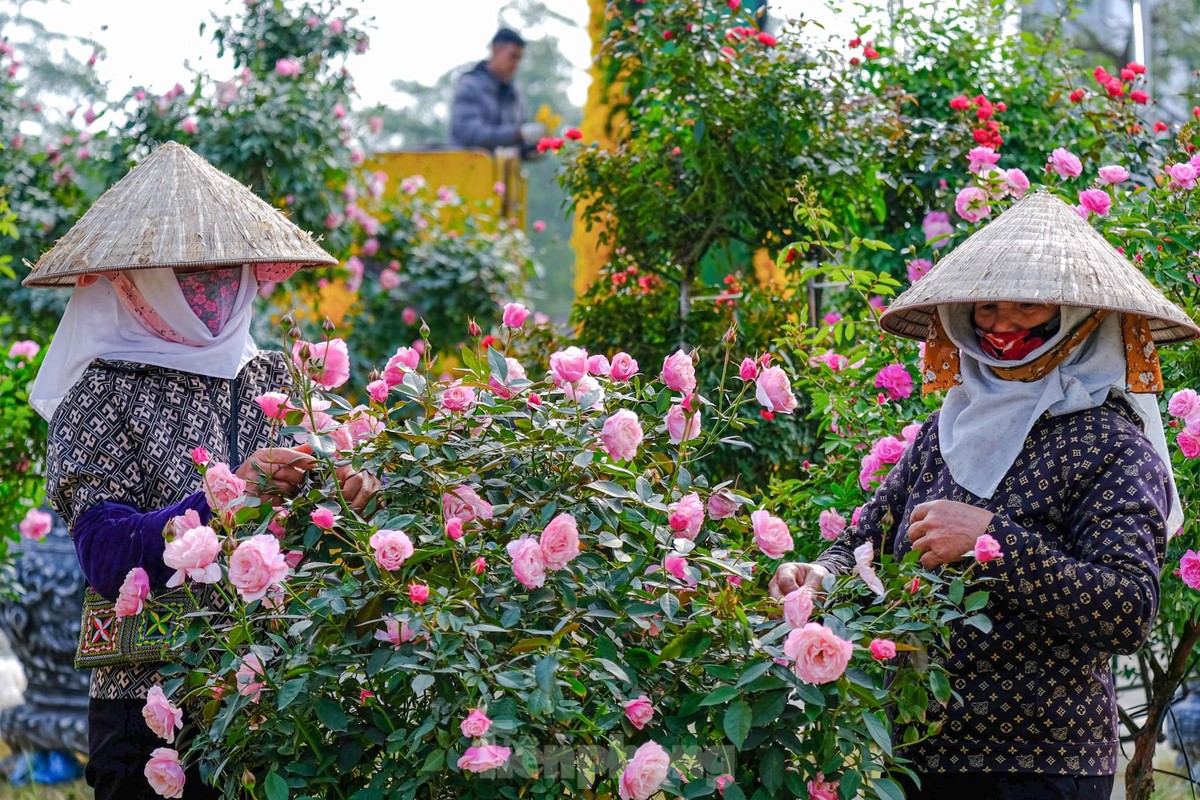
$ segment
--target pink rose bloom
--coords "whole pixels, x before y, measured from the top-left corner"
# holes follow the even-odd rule
[[[461,485],[442,495],[443,517],[447,519],[457,517],[465,523],[473,521],[477,519],[488,520],[492,519],[493,510],[491,505],[480,497],[470,486]]]
[[[183,514],[171,518],[164,527],[164,538],[169,541],[183,535],[186,532],[194,528],[201,527],[203,524],[197,511],[190,509]],[[281,513],[286,516],[286,511]]]
[[[863,457],[860,468],[859,479],[860,487],[865,491],[871,491],[873,482],[879,479],[877,474],[883,465],[878,456],[869,454]]]
[[[902,430],[902,437],[905,443],[910,446],[915,443],[917,437],[922,427],[922,423],[916,422],[905,426]]]
[[[400,647],[402,643],[407,643],[415,638],[415,633],[409,626],[407,622],[402,623],[395,620],[390,619],[385,621],[384,628],[375,632],[374,639],[380,641],[390,643],[395,647]]]
[[[178,752],[169,748],[157,748],[152,751],[150,759],[144,768],[144,774],[152,790],[164,798],[182,798],[186,779],[184,769],[181,765]]]
[[[385,403],[391,388],[387,382],[381,379],[368,383],[366,388],[372,401],[378,403]]]
[[[985,563],[1003,555],[999,543],[995,538],[988,534],[982,534],[976,541],[974,548],[974,554],[977,560],[981,563]]]
[[[708,503],[708,515],[713,521],[734,517],[738,512],[742,504],[729,490],[724,488],[710,495]]]
[[[901,364],[891,364],[886,366],[875,376],[874,383],[875,388],[886,390],[889,400],[895,400],[907,398],[913,393],[913,381],[908,371]]]
[[[725,774],[718,776],[715,780],[715,784],[719,794],[723,798],[726,787],[733,783],[735,778],[730,774]]]
[[[701,413],[699,409],[690,414],[686,413],[680,404],[673,404],[667,413],[665,419],[670,441],[675,445],[697,437],[701,427]]]
[[[1174,164],[1165,168],[1166,173],[1172,178],[1170,185],[1171,188],[1179,190],[1190,190],[1196,188],[1197,168],[1189,163],[1185,162],[1184,163]]]
[[[503,310],[502,321],[504,325],[515,330],[521,328],[531,312],[522,304],[518,303],[510,303],[505,305]]]
[[[333,19],[329,24],[329,29],[332,34],[339,35],[344,31],[344,24],[342,20],[338,19]]]
[[[684,557],[672,555],[667,555],[664,560],[664,569],[679,580],[690,584],[694,582],[687,573],[687,562]]]
[[[428,600],[430,592],[428,585],[414,582],[409,584],[408,589],[408,596],[411,602],[420,605],[425,604]]]
[[[588,358],[587,363],[588,372],[592,375],[598,377],[609,376],[611,372],[611,365],[607,358],[603,355],[593,355]]]
[[[610,374],[614,380],[623,381],[627,380],[637,373],[639,368],[636,360],[624,352],[619,352],[612,358]]]
[[[932,245],[935,249],[944,246],[948,241],[948,237],[954,233],[954,227],[950,220],[948,213],[941,211],[930,211],[923,220],[922,227],[927,243],[935,240]]]
[[[380,289],[385,292],[389,292],[399,287],[402,281],[400,276],[397,272],[390,269],[385,269],[379,273],[378,281]]]
[[[835,540],[840,536],[847,526],[847,522],[844,516],[838,513],[835,508],[823,510],[819,516],[819,528],[822,538],[829,541]]]
[[[873,639],[869,647],[872,657],[876,660],[885,661],[895,657],[897,650],[894,642],[886,639]]]
[[[779,558],[794,548],[794,541],[785,522],[764,510],[758,510],[751,513],[751,520],[755,543],[765,554],[772,558]]]
[[[262,690],[265,686],[265,682],[257,680],[264,675],[263,665],[259,657],[251,651],[243,656],[241,665],[235,674],[235,681],[239,695],[249,698],[251,702],[258,702]]]
[[[325,507],[319,507],[311,512],[310,517],[313,523],[319,528],[323,530],[329,530],[333,528],[340,516],[335,514],[333,511]]]
[[[561,513],[550,521],[540,535],[539,542],[545,567],[552,570],[563,569],[580,554],[580,544],[576,520],[570,513]]]
[[[475,402],[475,390],[456,381],[443,392],[440,399],[441,405],[443,409],[452,413],[464,412],[470,409]]]
[[[756,400],[770,411],[777,413],[789,414],[797,408],[798,403],[792,392],[789,378],[780,366],[771,366],[761,371],[756,384]]]
[[[847,368],[849,364],[848,357],[838,354],[830,349],[821,355],[810,357],[809,362],[810,366],[815,366],[822,364],[826,366],[834,372],[838,372]]]
[[[1129,173],[1127,169],[1118,165],[1109,165],[1100,168],[1098,171],[1099,177],[1106,183],[1111,185],[1123,182],[1129,178]]]
[[[300,341],[294,342],[292,354],[294,363],[304,369],[318,387],[325,389],[337,388],[349,380],[350,362],[346,343],[338,337],[327,342],[309,343]],[[307,362],[302,363],[300,352],[303,347],[307,347],[309,354]]]
[[[955,208],[958,214],[967,222],[976,222],[990,215],[992,211],[988,194],[981,187],[969,186],[960,190],[955,201]]]
[[[12,344],[8,353],[9,358],[18,359],[33,359],[40,351],[41,347],[37,342],[30,340],[20,340]]]
[[[546,574],[546,566],[543,551],[538,541],[531,536],[524,536],[519,539],[509,542],[506,547],[508,553],[513,560],[513,573],[517,580],[528,589],[538,588],[544,585]]]
[[[383,378],[391,387],[401,384],[405,372],[415,370],[419,365],[421,356],[417,350],[407,347],[400,347],[394,355],[390,358],[385,367]]]
[[[858,524],[864,507],[860,505],[856,507],[852,513],[850,524],[852,527],[856,527]]]
[[[1078,197],[1080,206],[1100,216],[1107,216],[1111,207],[1111,198],[1107,192],[1101,189],[1088,189],[1079,192]]]
[[[166,584],[170,589],[182,585],[185,579],[206,584],[217,583],[221,577],[221,570],[216,560],[221,551],[221,542],[214,530],[207,526],[198,526],[184,531],[165,544],[163,555],[163,564],[176,570]]]
[[[414,552],[414,547],[409,537],[402,531],[396,530],[382,529],[372,535],[369,541],[370,545],[374,550],[376,563],[381,569],[392,571],[399,569]],[[459,529],[461,536],[461,521]]]
[[[581,380],[587,373],[587,352],[577,347],[569,347],[564,350],[553,353],[550,357],[550,368],[556,384],[560,385],[573,383]]]
[[[694,540],[699,533],[705,517],[704,506],[697,493],[693,492],[681,497],[679,501],[668,506],[668,519],[669,525],[676,537]]]
[[[1192,589],[1200,589],[1200,554],[1190,549],[1188,549],[1180,560],[1180,568],[1173,573],[1180,577],[1183,582]]]
[[[608,418],[604,423],[601,434],[601,440],[610,458],[616,461],[628,461],[634,458],[643,439],[644,433],[637,416],[632,410],[620,409]]]
[[[281,583],[287,576],[289,569],[277,539],[272,534],[257,534],[240,543],[229,558],[229,579],[246,603],[263,598],[269,589]]]
[[[153,686],[147,694],[146,703],[143,709],[143,716],[150,730],[157,736],[170,743],[174,743],[176,732],[183,726],[183,713],[181,709],[171,704],[160,686]]]
[[[855,570],[867,586],[879,596],[886,595],[886,590],[875,572],[873,564],[873,546],[871,542],[866,542],[856,547],[853,552],[855,560]]]
[[[1200,436],[1189,427],[1179,433],[1176,439],[1178,445],[1181,451],[1186,458],[1195,458],[1200,457]]]
[[[758,366],[755,360],[747,357],[743,359],[739,369],[739,377],[744,381],[748,381],[755,380],[758,375]]]
[[[594,394],[596,398],[589,408],[597,410],[602,409],[605,394],[596,379],[589,375],[585,376],[576,382],[563,384],[562,388],[565,398],[576,403],[581,403],[590,395]]]
[[[255,402],[269,419],[278,420],[282,420],[287,412],[292,409],[287,394],[276,392],[269,392],[255,398]]]
[[[505,362],[507,366],[507,375],[505,381],[501,382],[497,373],[493,371],[489,377],[489,386],[496,395],[504,399],[511,399],[516,391],[509,385],[516,380],[527,380],[527,374],[522,364],[514,358],[506,357]]]
[[[907,263],[906,268],[907,276],[910,282],[914,283],[926,274],[933,265],[928,259],[918,258]]]
[[[812,592],[808,587],[802,587],[787,594],[783,599],[784,618],[791,629],[802,629],[809,620],[814,607]]]
[[[487,565],[485,557],[477,557],[471,567],[473,573],[476,575],[481,575],[486,571]]]
[[[494,745],[469,746],[457,762],[459,769],[475,773],[481,773],[504,766],[508,761],[511,755],[511,749]]]
[[[204,447],[196,447],[191,452],[191,456],[194,463],[198,466],[207,464],[211,459],[210,455]]]
[[[809,794],[809,800],[839,800],[838,788],[840,781],[826,782],[822,773],[818,773],[815,779],[808,782],[807,787]]]
[[[880,459],[881,464],[888,465],[897,463],[902,456],[907,445],[903,439],[893,436],[885,436],[878,440],[872,445],[870,453],[876,456]]]
[[[445,533],[448,538],[454,541],[461,539],[464,535],[464,531],[462,521],[457,518],[452,518],[445,524]]]
[[[836,681],[844,672],[853,652],[853,644],[838,637],[829,629],[818,623],[809,622],[803,627],[790,633],[784,645],[784,653],[794,662],[793,670],[800,679],[811,684],[818,685]]]
[[[1030,188],[1030,183],[1029,179],[1023,171],[1017,168],[1012,168],[1004,172],[1004,179],[1008,193],[1015,199],[1021,199],[1026,191]]]
[[[980,146],[972,149],[967,153],[968,163],[968,169],[971,173],[978,174],[982,168],[994,166],[1002,156],[989,147],[984,147]]]
[[[118,596],[115,603],[115,613],[118,618],[133,616],[141,613],[143,609],[143,604],[149,593],[150,588],[148,575],[142,567],[135,567],[128,572],[119,590]]]
[[[32,507],[26,513],[18,526],[20,534],[25,538],[30,540],[39,541],[49,534],[53,526],[53,519],[51,515]]]
[[[663,381],[670,389],[686,394],[693,392],[697,385],[691,356],[681,349],[665,358],[660,376]]]
[[[652,703],[647,695],[643,694],[638,697],[624,703],[624,711],[627,718],[636,729],[641,730],[650,722],[654,714],[654,709]]]
[[[1061,177],[1066,178],[1078,177],[1082,171],[1082,165],[1079,158],[1064,148],[1056,148],[1049,157],[1048,162],[1049,167]]]
[[[218,463],[208,467],[203,478],[203,487],[209,506],[221,516],[222,520],[228,524],[245,499],[246,482],[231,471],[227,464]]]
[[[828,312],[822,318],[823,324],[830,326],[834,325],[843,319],[843,315],[837,312]]]
[[[473,739],[484,737],[491,726],[492,722],[481,709],[472,709],[468,715],[460,724],[460,729],[464,737]]]
[[[371,412],[368,407],[360,405],[351,410],[348,421],[342,427],[352,440],[352,444],[367,441],[374,438],[384,431],[385,426],[382,420]]]
[[[1168,401],[1168,411],[1171,416],[1184,419],[1186,421],[1200,416],[1200,395],[1195,390],[1188,388],[1174,393]]]
[[[647,800],[657,793],[668,776],[670,761],[668,754],[660,745],[653,741],[649,741],[640,746],[622,771],[619,781],[619,796],[621,800]]]

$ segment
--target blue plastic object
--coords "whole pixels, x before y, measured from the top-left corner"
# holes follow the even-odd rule
[[[30,783],[45,784],[54,784],[73,781],[82,777],[84,772],[83,766],[71,751],[38,751],[17,756],[9,781],[14,786],[22,786]]]

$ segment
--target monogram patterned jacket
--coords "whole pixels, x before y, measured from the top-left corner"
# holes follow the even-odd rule
[[[1158,609],[1160,569],[1165,553],[1169,469],[1143,434],[1136,412],[1113,395],[1101,407],[1058,417],[1044,416],[1029,433],[1022,452],[991,499],[981,499],[956,484],[939,453],[936,413],[924,424],[916,440],[863,509],[858,526],[847,530],[817,561],[840,575],[853,570],[853,549],[865,541],[900,558],[912,548],[906,534],[911,510],[924,501],[950,498],[995,512],[988,532],[1000,543],[1003,557],[978,565],[980,575],[988,578],[990,634],[959,623],[954,627],[947,667],[957,696],[946,708],[931,702],[930,718],[943,722],[938,736],[902,750],[918,771],[930,773],[1003,772],[1093,775],[1115,775],[1118,747],[1117,710],[1110,664],[1113,653],[1132,653],[1145,641]]]
[[[237,466],[254,450],[271,445],[271,422],[253,399],[268,391],[284,391],[291,383],[283,353],[265,351],[247,364],[233,381],[125,361],[94,360],[64,400],[51,421],[48,448],[47,495],[75,538],[81,517],[100,520],[101,530],[88,531],[92,540],[86,553],[75,539],[81,559],[120,555],[131,563],[104,566],[122,576],[136,565],[146,568],[152,579],[172,572],[162,564],[162,524],[150,531],[140,517],[108,513],[96,514],[94,510],[125,509],[152,518],[164,508],[189,505],[202,484],[190,453],[197,446],[205,447],[213,460]],[[96,668],[90,696],[101,699],[141,699],[158,680],[159,665],[139,664]],[[144,539],[130,546],[130,536]]]

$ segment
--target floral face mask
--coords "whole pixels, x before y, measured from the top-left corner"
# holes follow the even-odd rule
[[[218,335],[228,320],[236,304],[242,277],[242,266],[184,273],[176,272],[176,278],[184,297],[192,311],[206,326],[214,336]]]

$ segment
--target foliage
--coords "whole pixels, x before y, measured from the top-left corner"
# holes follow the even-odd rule
[[[45,353],[38,345],[30,341],[14,342],[0,357],[0,430],[4,432],[0,444],[0,558],[6,558],[9,542],[17,538],[17,525],[30,509],[41,507],[44,493],[44,463],[48,424],[29,405],[28,392]]]

